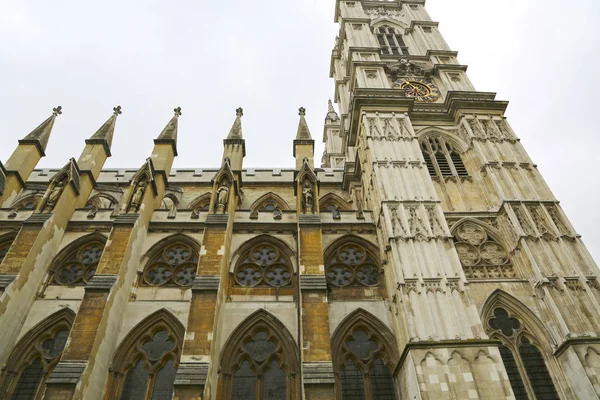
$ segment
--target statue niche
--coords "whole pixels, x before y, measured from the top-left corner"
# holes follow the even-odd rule
[[[219,183],[216,195],[216,213],[225,214],[227,210],[228,201],[229,197],[229,184],[230,186],[229,180],[225,178]]]
[[[54,182],[48,190],[45,195],[42,201],[42,205],[41,210],[42,213],[51,213],[56,205],[63,191],[66,186],[67,180],[67,176],[65,176],[59,180]]]
[[[136,183],[130,202],[127,208],[127,213],[137,213],[142,203],[144,194],[146,189],[147,183],[145,180],[143,180]]]
[[[312,182],[308,179],[304,179],[302,186],[302,208],[304,213],[306,214],[310,213],[314,213],[314,191]]]

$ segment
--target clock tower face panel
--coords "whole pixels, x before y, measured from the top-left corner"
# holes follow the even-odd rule
[[[437,87],[433,83],[421,78],[400,78],[395,81],[392,86],[395,89],[405,89],[408,97],[415,98],[416,101],[425,102],[433,102],[439,99],[440,93]]]

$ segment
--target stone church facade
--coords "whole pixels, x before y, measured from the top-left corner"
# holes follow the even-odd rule
[[[434,399],[592,399],[600,396],[600,289],[597,266],[504,116],[508,102],[496,100],[494,93],[478,92],[424,8],[424,0],[366,1],[336,0],[335,19],[341,28],[330,60],[339,114],[330,102],[322,135],[326,148],[320,169],[314,163],[314,141],[301,108],[296,139],[289,143],[296,163],[292,169],[252,169],[244,167],[243,109],[237,109],[235,122],[225,140],[221,167],[173,170],[181,108],[154,141],[153,152],[139,169],[104,170],[121,107],[86,142],[81,156],[56,169],[37,169],[61,107],[20,142],[10,158],[0,168],[0,399],[363,399],[367,400]]]

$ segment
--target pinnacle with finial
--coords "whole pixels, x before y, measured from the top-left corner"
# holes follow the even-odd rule
[[[312,139],[306,120],[305,121],[306,110],[303,106],[299,108],[299,113],[300,119],[297,132],[296,140],[312,140]]]
[[[174,108],[174,115],[167,125],[163,130],[159,136],[154,141],[155,144],[171,144],[173,148],[174,154],[177,157],[177,146],[178,124],[178,118],[182,114],[180,106]]]
[[[122,107],[119,105],[113,108],[113,113],[110,118],[106,121],[90,139],[86,140],[86,144],[95,145],[102,145],[104,148],[107,156],[111,157],[111,149],[115,128],[116,123],[116,119],[122,112]]]
[[[232,127],[227,137],[227,140],[238,140],[243,139],[242,133],[242,129],[241,118],[243,115],[243,109],[244,108],[240,107],[236,109],[236,118]]]
[[[58,115],[62,114],[62,106],[58,106],[53,108],[52,115],[49,117],[30,133],[21,140],[19,140],[19,144],[31,144],[36,146],[39,152],[43,156],[45,156],[45,152],[49,139],[55,120]]]
[[[182,115],[182,108],[178,106],[178,107],[175,108],[174,111],[175,114],[174,115],[178,117]]]

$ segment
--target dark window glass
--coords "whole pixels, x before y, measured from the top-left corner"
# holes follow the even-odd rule
[[[508,312],[502,308],[498,308],[494,310],[494,318],[489,321],[489,325],[492,329],[497,330],[501,330],[504,335],[508,337],[512,336],[514,331],[520,328],[521,324],[516,318],[510,318]]]
[[[273,360],[268,370],[264,373],[263,400],[286,400],[286,374],[280,367],[276,361]]]
[[[10,245],[10,243],[7,243],[0,245],[0,265],[8,252]]]
[[[158,373],[155,380],[153,389],[152,400],[168,400],[172,399],[173,393],[176,370],[174,366],[174,360],[169,360],[165,365]]]
[[[264,212],[271,212],[276,210],[276,206],[273,204],[267,204],[258,211]]]
[[[523,338],[521,342],[521,346],[519,350],[521,358],[537,399],[538,400],[560,400],[549,373],[542,355],[538,349],[532,344],[531,344],[527,338]]]
[[[458,175],[461,176],[468,176],[468,173],[464,164],[460,156],[457,152],[453,151],[450,155],[453,163]]]
[[[516,400],[528,400],[527,393],[521,376],[517,365],[511,350],[502,344],[500,344],[499,347],[500,352],[505,368],[507,372],[510,383]]]
[[[32,400],[34,399],[41,381],[44,375],[43,367],[40,359],[38,357],[33,363],[23,370],[19,378],[19,380],[11,398],[11,400]]]
[[[232,394],[231,400],[255,400],[257,377],[247,361],[244,361],[234,375],[233,379]]]
[[[143,344],[143,348],[146,353],[151,360],[158,360],[166,353],[170,351],[174,348],[175,344],[169,337],[167,331],[161,330],[154,335],[152,339],[148,341]]]
[[[265,331],[260,331],[254,336],[253,341],[249,342],[244,346],[244,350],[249,354],[250,354],[255,361],[261,362],[267,359],[268,356],[276,349],[276,345],[273,341],[269,340],[269,336]]]
[[[68,340],[69,330],[64,330],[58,331],[54,338],[46,340],[42,345],[42,347],[44,350],[44,354],[47,358],[51,359],[59,355],[63,350],[66,344],[67,338]]]
[[[137,362],[134,367],[129,370],[124,385],[121,400],[145,400],[146,391],[149,374],[144,365],[144,361],[140,359]]]
[[[379,359],[375,361],[371,374],[371,382],[373,399],[382,400],[396,400],[393,379],[383,360]]]
[[[342,372],[342,400],[365,400],[365,396],[363,376],[362,372],[358,369],[352,360],[348,360],[345,365]]]
[[[372,357],[374,351],[378,348],[378,344],[373,340],[371,340],[369,336],[365,331],[358,330],[353,333],[353,339],[348,342],[347,345],[348,349],[358,357],[361,359],[366,360]]]

